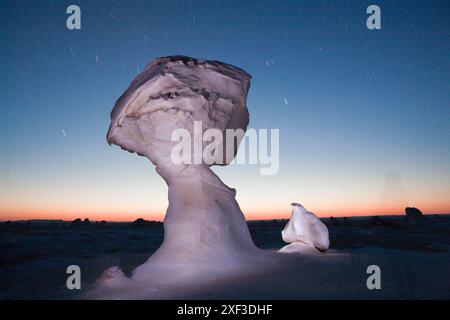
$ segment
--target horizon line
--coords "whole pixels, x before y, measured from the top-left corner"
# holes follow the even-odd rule
[[[58,219],[48,219],[44,218],[40,219],[39,218],[25,219],[19,219],[15,220],[11,219],[0,219],[1,223],[10,221],[13,222],[43,221],[50,221],[73,222],[74,220],[81,219],[83,222],[86,218],[91,222],[103,222],[101,221],[109,222],[122,223],[133,222],[139,219],[143,219],[146,221],[155,222],[159,222],[163,223],[165,219],[159,220],[153,220],[142,218],[137,218],[133,220],[104,220],[106,219],[98,220],[92,220],[87,217],[82,218],[78,218],[70,220]],[[340,218],[356,218],[369,217],[380,216],[389,217],[396,216],[400,217],[402,216],[406,217],[405,213],[388,213],[384,214],[371,214],[365,215],[331,216],[317,216],[321,219]],[[246,222],[253,221],[259,221],[282,220],[289,220],[291,216],[283,218],[276,218],[250,219],[245,219]],[[445,215],[450,215],[450,212],[446,213],[423,213],[424,216]]]

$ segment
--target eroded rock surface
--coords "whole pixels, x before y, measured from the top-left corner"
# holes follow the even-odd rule
[[[320,251],[323,252],[329,248],[329,233],[327,228],[314,213],[308,211],[301,205],[297,203],[292,203],[292,216],[282,232],[283,241],[290,244],[280,249],[280,252],[290,253],[297,252],[302,252],[307,253]]]

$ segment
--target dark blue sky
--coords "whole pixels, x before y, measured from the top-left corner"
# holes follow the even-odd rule
[[[342,214],[400,212],[405,205],[417,205],[430,212],[450,211],[450,1],[178,1],[2,1],[0,13],[0,129],[0,219],[35,213],[40,217],[51,211],[86,213],[117,211],[115,219],[128,215],[161,214],[166,204],[165,185],[145,160],[108,146],[105,141],[111,107],[134,77],[155,57],[177,54],[224,61],[243,68],[253,76],[248,102],[252,128],[280,128],[280,174],[262,178],[254,166],[239,166],[216,169],[226,182],[236,188],[243,209],[253,216],[283,212],[291,201],[301,202],[321,214]],[[82,30],[66,29],[66,7],[75,3],[81,7]],[[371,3],[381,7],[382,30],[366,29],[366,9]]]

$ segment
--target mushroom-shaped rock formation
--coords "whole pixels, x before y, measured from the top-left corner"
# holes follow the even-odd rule
[[[107,136],[108,143],[117,145],[126,150],[146,157],[152,162],[169,187],[169,203],[164,222],[164,241],[160,248],[143,264],[134,269],[131,280],[141,283],[167,286],[176,282],[178,286],[184,281],[195,281],[195,277],[205,279],[211,274],[220,275],[227,271],[236,272],[249,264],[255,265],[268,264],[264,259],[268,253],[256,247],[252,240],[244,217],[235,198],[235,190],[228,187],[210,170],[210,165],[226,165],[235,157],[240,139],[239,137],[230,144],[226,143],[225,129],[240,129],[245,132],[249,119],[246,102],[251,76],[241,69],[218,61],[210,61],[181,56],[169,56],[154,60],[132,83],[117,101],[111,113],[111,123]],[[210,129],[218,130],[224,137],[219,149],[223,150],[193,163],[173,161],[172,152],[177,143],[171,140],[173,132],[178,129],[188,130],[193,140],[192,144],[208,145],[195,132],[195,127],[200,121],[203,131]],[[121,279],[127,278],[115,269],[107,274],[108,284],[116,273]],[[183,150],[188,160],[198,156],[195,145],[192,152]]]
[[[312,253],[317,251],[324,252],[329,248],[329,234],[327,228],[314,213],[308,211],[301,205],[296,203],[292,203],[292,216],[282,232],[282,239],[289,244],[278,251],[288,253],[297,252]]]
[[[184,56],[171,56],[156,59],[136,78],[118,100],[111,113],[111,123],[107,136],[108,143],[118,145],[124,149],[147,157],[155,164],[158,172],[170,185],[170,180],[181,175],[188,176],[199,173],[198,170],[203,171],[202,167],[174,163],[171,158],[172,152],[177,142],[172,141],[172,133],[179,128],[189,131],[193,140],[205,147],[209,144],[194,134],[195,122],[201,122],[202,130],[215,129],[223,133],[227,129],[237,129],[246,130],[249,118],[246,102],[251,76],[241,69],[221,62],[196,59]],[[233,150],[226,150],[226,135],[223,135],[222,156],[217,155],[212,159],[202,159],[202,164],[228,164],[235,156],[239,142],[232,144]],[[207,174],[204,178],[215,184],[217,179]],[[186,156],[194,160],[198,155],[192,147],[192,154]]]
[[[406,222],[409,224],[415,224],[423,222],[425,217],[422,212],[418,208],[414,207],[406,207],[405,210],[406,218]]]

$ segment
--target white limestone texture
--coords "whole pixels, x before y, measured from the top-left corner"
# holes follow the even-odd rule
[[[288,245],[279,250],[280,252],[289,253],[302,253],[325,252],[329,247],[329,233],[327,228],[314,213],[308,211],[300,204],[296,203],[292,203],[292,216],[282,232],[282,238]]]
[[[235,199],[236,191],[225,185],[206,163],[194,164],[175,164],[170,157],[174,143],[171,139],[172,130],[184,128],[193,134],[194,121],[202,121],[203,130],[214,128],[223,132],[227,129],[239,129],[246,130],[249,119],[246,102],[251,76],[239,68],[217,61],[210,61],[181,56],[171,56],[157,59],[148,65],[116,102],[111,114],[111,122],[107,136],[107,143],[117,145],[126,150],[146,157],[156,166],[156,170],[167,183],[169,204],[164,221],[164,240],[161,246],[148,260],[133,271],[131,277],[127,277],[117,266],[105,271],[94,286],[90,297],[99,298],[136,298],[152,296],[152,290],[199,282],[269,267],[274,263],[274,259],[267,258],[275,253],[258,249],[253,242],[244,217]],[[213,159],[212,164],[226,164],[233,159]],[[233,157],[237,154],[238,141],[233,147]]]

